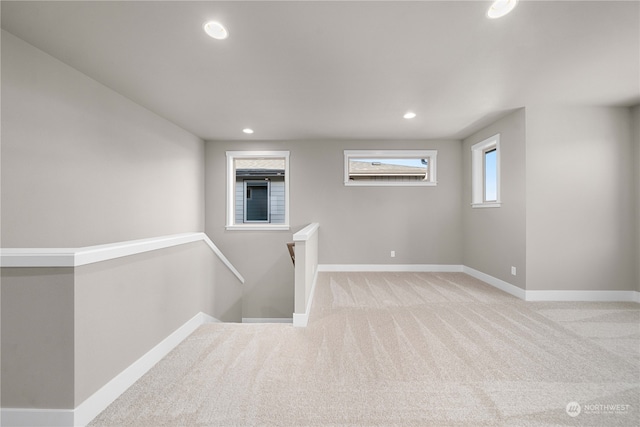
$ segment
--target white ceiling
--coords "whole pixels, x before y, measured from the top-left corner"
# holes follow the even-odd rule
[[[509,110],[534,104],[633,105],[640,102],[640,1],[521,1],[513,13],[499,20],[486,19],[487,1],[325,1],[191,2],[187,1],[97,2],[87,1],[1,2],[2,28],[37,47],[154,112],[206,140],[267,139],[407,139],[462,138]],[[212,40],[202,31],[203,22],[214,19],[226,24],[231,36],[225,41]],[[408,109],[419,114],[413,121],[401,118]],[[254,135],[242,134],[243,127],[254,128]]]

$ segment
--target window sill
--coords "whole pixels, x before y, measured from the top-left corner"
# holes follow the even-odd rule
[[[422,187],[437,186],[437,182],[410,182],[394,181],[386,182],[382,181],[378,182],[354,182],[350,181],[344,183],[345,186],[362,187]]]
[[[473,203],[471,204],[472,208],[497,208],[501,207],[501,202],[491,202],[489,203]]]
[[[242,231],[286,231],[290,230],[290,226],[285,224],[270,225],[260,224],[262,225],[245,224],[240,225],[227,225],[225,230]]]

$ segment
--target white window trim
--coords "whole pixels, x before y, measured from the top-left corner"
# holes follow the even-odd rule
[[[472,175],[472,208],[496,208],[501,206],[501,201],[500,184],[501,178],[500,167],[501,161],[500,138],[500,133],[475,144],[471,147]],[[484,154],[488,149],[496,148],[496,201],[484,201]]]
[[[226,203],[227,207],[226,230],[276,231],[280,230],[284,231],[290,229],[289,214],[289,151],[226,151],[227,163],[227,192]],[[235,175],[234,160],[238,158],[259,158],[285,158],[285,174],[284,178],[285,186],[285,219],[283,224],[249,223],[235,224]]]
[[[437,150],[344,150],[344,186],[392,186],[396,187],[401,186],[416,186],[420,187],[427,186],[437,186]],[[430,175],[428,181],[370,181],[351,181],[349,178],[349,162],[351,158],[429,158],[431,162],[429,171]]]

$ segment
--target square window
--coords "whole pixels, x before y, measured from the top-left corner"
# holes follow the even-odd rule
[[[289,151],[275,151],[273,152],[227,152],[227,229],[264,230],[289,230],[289,187],[288,183]]]

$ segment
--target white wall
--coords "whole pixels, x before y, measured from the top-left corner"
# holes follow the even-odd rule
[[[572,108],[528,107],[526,111],[527,145],[526,155],[527,209],[526,246],[527,256],[527,290],[632,290],[636,288],[636,267],[638,263],[634,231],[637,220],[634,215],[636,200],[633,182],[634,163],[631,133],[631,116],[629,108]]]
[[[2,192],[2,247],[77,247],[178,233],[204,230],[204,144],[201,140],[10,34],[2,30],[2,118],[1,176]]]

